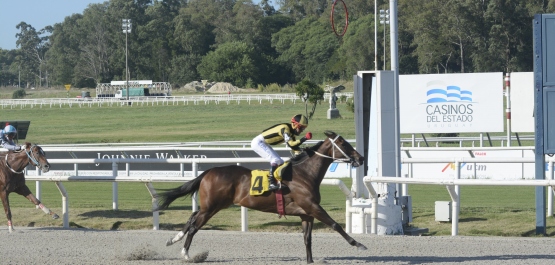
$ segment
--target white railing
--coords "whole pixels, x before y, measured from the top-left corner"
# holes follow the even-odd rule
[[[497,158],[447,158],[402,158],[402,164],[406,164],[429,163],[454,163],[456,167],[456,178],[444,179],[406,178],[402,178],[382,176],[366,176],[363,181],[372,198],[372,205],[377,205],[378,202],[377,193],[371,182],[380,183],[399,183],[403,184],[403,195],[408,195],[408,188],[405,184],[416,184],[445,185],[448,191],[452,201],[452,207],[451,211],[452,221],[452,236],[458,235],[458,222],[460,210],[460,185],[506,186],[545,186],[549,187],[548,196],[548,215],[553,215],[553,191],[555,186],[554,173],[553,166],[554,168],[555,159],[551,158],[547,158],[549,166],[548,179],[542,180],[502,180],[480,179],[460,179],[461,173],[461,163],[535,163],[535,158],[513,158],[509,157]],[[371,228],[372,232],[377,230],[376,225],[377,207],[373,207],[371,214],[372,217]]]
[[[52,98],[30,99],[0,99],[0,109],[6,109],[23,108],[27,107],[32,108],[75,107],[91,107],[114,106],[134,106],[175,105],[224,104],[247,102],[247,104],[268,102],[272,104],[276,102],[283,104],[287,102],[295,103],[300,100],[299,96],[293,93],[263,94],[253,94],[232,93],[228,94],[212,94],[158,97],[135,97],[128,100],[125,98],[98,98],[94,97],[88,98]],[[353,92],[338,93],[337,96],[345,96],[352,99]],[[325,92],[324,97],[324,101],[329,100],[330,94]]]
[[[251,162],[268,162],[264,158],[214,158],[192,159],[179,158],[177,159],[132,159],[126,158],[124,159],[49,159],[49,164],[74,164],[75,171],[73,175],[62,174],[58,176],[55,171],[41,175],[39,169],[36,169],[35,175],[27,174],[26,177],[27,180],[37,181],[36,196],[40,199],[41,188],[40,181],[54,181],[62,196],[62,205],[63,227],[69,229],[69,198],[66,190],[62,183],[69,181],[92,182],[113,182],[113,209],[118,210],[118,190],[117,186],[118,182],[141,182],[145,184],[151,196],[153,209],[157,206],[156,192],[152,184],[154,182],[184,182],[190,180],[199,175],[198,165],[204,163],[237,164]],[[179,164],[192,164],[192,177],[172,176],[174,177],[152,175],[146,176],[130,176],[130,164],[135,163],[156,163]],[[101,163],[110,163],[112,166],[111,176],[93,176],[79,175],[78,164],[99,164]],[[348,209],[351,202],[352,194],[342,181],[337,179],[324,179],[321,185],[336,185],[346,196],[346,204]],[[248,223],[247,208],[241,206],[241,227],[243,232],[248,231]],[[153,230],[159,230],[159,213],[153,210]],[[351,231],[351,215],[347,210],[347,230]],[[192,198],[192,210],[197,211],[196,193]],[[118,171],[118,164],[126,164],[126,171]],[[290,158],[281,158],[287,160]]]

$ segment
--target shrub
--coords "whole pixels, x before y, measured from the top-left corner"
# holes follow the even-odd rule
[[[12,95],[12,99],[21,99],[25,97],[26,95],[26,94],[25,90],[21,89],[17,89],[19,90],[14,91]]]
[[[341,95],[339,98],[339,102],[346,102],[347,100],[347,96],[345,95]]]
[[[293,86],[290,84],[289,83],[285,84],[282,88],[282,91],[285,92],[295,92]]]
[[[274,92],[278,93],[281,92],[281,88],[279,84],[275,83],[271,83],[266,86],[264,91],[269,92]]]
[[[346,109],[349,111],[354,113],[354,99],[350,98],[352,99],[346,100]]]
[[[251,88],[255,87],[255,85],[252,79],[250,78],[248,78],[245,85],[245,88]]]

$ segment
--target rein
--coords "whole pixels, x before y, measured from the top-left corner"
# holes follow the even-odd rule
[[[8,157],[9,153],[7,154],[6,155],[5,159],[5,163],[8,169],[14,173],[19,174],[23,173],[25,169],[26,166],[30,164],[33,165],[31,162],[35,163],[34,164],[34,166],[41,168],[42,166],[34,156],[34,155],[31,151],[35,145],[33,145],[28,152],[25,148],[25,152],[27,156],[29,159],[28,163],[25,165],[21,171],[17,171],[12,168],[8,163]]]
[[[352,159],[335,143],[336,141],[340,136],[341,135],[337,135],[335,139],[327,138],[331,141],[332,145],[332,157],[322,154],[316,151],[314,152],[318,155],[322,157],[329,158],[333,159],[334,161],[343,162],[351,162]],[[335,148],[336,148],[347,158],[335,158]]]

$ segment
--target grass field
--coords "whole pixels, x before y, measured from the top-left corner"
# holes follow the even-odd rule
[[[298,100],[296,104],[290,102],[280,103],[224,104],[164,106],[74,107],[2,109],[0,120],[31,120],[31,125],[26,140],[34,143],[45,144],[58,144],[140,142],[183,142],[237,140],[249,140],[262,130],[276,123],[287,122],[291,116],[305,111],[305,104]],[[535,218],[534,187],[470,187],[462,186],[461,191],[461,208],[459,228],[459,235],[528,236],[535,236]],[[111,183],[64,183],[69,193],[71,226],[101,229],[150,229],[152,225],[151,201],[147,190],[142,183],[119,183],[119,211],[111,210]],[[451,235],[451,223],[435,223],[434,202],[451,200],[445,187],[429,185],[408,185],[413,204],[413,226],[430,229],[429,235]],[[337,104],[343,118],[331,120],[326,119],[327,102],[318,105],[307,131],[313,132],[315,139],[324,139],[324,130],[333,130],[347,139],[355,139],[354,114],[348,111],[344,103]],[[14,226],[61,226],[61,220],[51,220],[20,196],[14,195],[9,197],[12,205]],[[249,211],[249,231],[301,231],[299,217],[290,217],[278,219],[276,215]],[[345,218],[345,197],[336,187],[322,186],[323,206],[335,220],[344,226]],[[177,201],[169,210],[162,213],[160,219],[162,229],[179,229],[190,215],[190,199]],[[240,230],[240,207],[233,207],[218,214],[207,225],[205,229]],[[53,183],[43,183],[42,202],[61,215],[61,196]],[[547,232],[549,236],[555,235],[555,224],[552,217],[547,218]],[[316,221],[316,231],[332,231]],[[175,184],[155,184],[156,189],[179,186]],[[28,182],[30,188],[34,191],[34,182]],[[350,179],[343,179],[345,183],[350,187]]]

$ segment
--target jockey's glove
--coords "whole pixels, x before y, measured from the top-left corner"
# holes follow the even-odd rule
[[[312,136],[311,132],[307,132],[305,136],[304,136],[300,139],[301,143],[303,143],[307,140],[309,140],[313,137]]]

